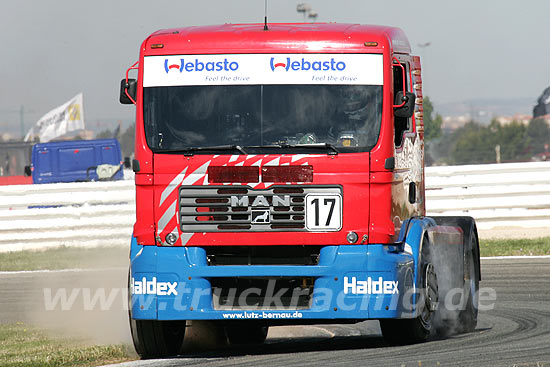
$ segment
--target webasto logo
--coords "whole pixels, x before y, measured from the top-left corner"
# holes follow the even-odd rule
[[[399,294],[398,285],[398,281],[384,281],[382,277],[379,277],[378,280],[374,280],[370,277],[367,278],[367,280],[359,280],[355,277],[351,277],[351,281],[348,277],[344,277],[344,293],[347,294],[349,293],[354,294]]]
[[[287,71],[291,70],[296,71],[306,71],[310,70],[317,71],[342,71],[346,68],[346,64],[342,61],[338,61],[333,58],[330,59],[330,61],[309,61],[303,58],[296,60],[289,57],[285,59],[276,60],[273,56],[270,61],[270,65],[273,72],[278,69],[283,69]]]
[[[165,59],[164,66],[166,73],[169,73],[172,69],[179,70],[180,73],[184,71],[188,72],[213,71],[235,71],[239,68],[239,64],[235,61],[231,61],[226,58],[222,61],[200,61],[197,59],[192,60],[182,58],[176,63],[172,63],[169,59]]]

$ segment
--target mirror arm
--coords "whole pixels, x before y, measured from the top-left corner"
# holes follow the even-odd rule
[[[137,103],[128,92],[129,82],[129,72],[132,70],[137,70],[138,68],[139,60],[132,65],[132,66],[127,69],[126,74],[126,84],[124,90],[124,91],[126,95],[133,104],[136,105]]]
[[[400,108],[404,106],[407,102],[408,101],[408,97],[406,97],[406,82],[405,84],[406,78],[405,69],[403,65],[401,64],[397,58],[393,57],[392,60],[392,66],[396,67],[400,67],[402,71],[403,88],[403,92],[402,103],[399,105],[393,105],[393,108]]]

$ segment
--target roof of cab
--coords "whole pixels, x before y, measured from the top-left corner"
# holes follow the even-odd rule
[[[264,30],[264,24],[230,24],[207,26],[194,26],[160,30],[152,34],[143,44],[145,55],[216,53],[245,53],[249,52],[266,53],[276,52],[280,53],[309,52],[380,52],[385,48],[389,47],[392,52],[410,54],[410,46],[407,38],[402,30],[394,27],[370,25],[330,23],[314,23],[282,24],[274,23],[268,25],[268,31]],[[162,46],[162,48],[150,48],[153,44]],[[369,47],[365,46],[365,42],[371,43]]]

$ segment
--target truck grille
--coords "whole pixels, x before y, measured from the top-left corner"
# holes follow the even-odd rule
[[[337,186],[275,186],[268,189],[253,189],[248,186],[182,186],[179,191],[180,203],[179,211],[180,215],[180,229],[185,232],[216,232],[225,231],[229,232],[268,231],[306,231],[305,224],[305,196],[310,193],[341,193],[341,188]]]
[[[239,265],[298,265],[303,266],[318,265],[322,246],[314,245],[308,245],[296,246],[289,245],[285,246],[204,246],[206,253],[208,266]]]
[[[213,306],[215,310],[302,310],[311,308],[311,302],[314,289],[314,285],[315,279],[311,277],[293,277],[261,278],[247,277],[239,278],[232,277],[230,278],[209,278],[212,288]]]

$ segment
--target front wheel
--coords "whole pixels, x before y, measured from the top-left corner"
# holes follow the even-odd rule
[[[169,321],[147,320],[135,320],[130,317],[130,325],[133,343],[136,351],[142,359],[155,358],[160,358],[177,355],[180,351],[182,346],[185,330],[185,321]]]
[[[129,322],[132,339],[136,352],[142,359],[155,358],[159,358],[177,355],[180,351],[182,346],[185,332],[186,321],[182,320],[172,321],[144,320],[139,320],[133,319],[132,314],[130,287],[128,287]],[[129,283],[130,275],[127,279]]]
[[[432,335],[434,327],[434,318],[438,302],[438,283],[434,265],[431,260],[431,249],[429,241],[425,236],[423,243],[420,264],[421,274],[420,272],[421,289],[419,290],[418,315],[416,318],[408,319],[380,319],[380,326],[384,339],[391,345],[401,345],[425,342]]]

